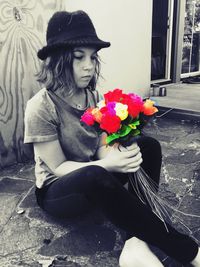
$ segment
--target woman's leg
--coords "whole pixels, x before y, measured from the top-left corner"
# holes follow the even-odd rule
[[[162,267],[163,265],[156,256],[150,249],[146,242],[141,240],[136,237],[132,237],[132,235],[130,232],[126,234],[126,241],[120,256],[119,263],[120,267],[133,267],[131,266],[140,267]],[[149,176],[154,181],[155,185],[155,189],[158,189],[160,177],[160,173],[162,160],[161,148],[160,144],[157,140],[150,137],[143,136],[139,138],[137,142],[140,148],[142,155],[143,161],[141,166]],[[135,195],[136,194],[130,182],[128,182],[128,191]],[[140,189],[140,193],[145,200],[145,196]],[[127,174],[126,178],[120,180],[126,182],[127,180]]]
[[[151,137],[145,136],[143,136],[139,138],[138,137],[137,142],[139,147],[142,154],[143,161],[141,165],[141,166],[153,181],[155,186],[155,189],[158,190],[160,178],[160,174],[162,161],[162,156],[160,143],[155,139]],[[114,174],[119,180],[122,184],[126,184],[128,181],[128,191],[132,194],[136,196],[138,196],[133,188],[133,187],[128,178],[128,175],[123,173],[114,173]],[[141,190],[139,192],[143,199],[146,199],[145,195],[138,185],[137,188]],[[126,233],[126,235],[125,239],[127,240],[131,238],[133,234],[129,233]],[[148,203],[147,199],[146,202]]]
[[[69,203],[69,196],[78,195],[76,194],[83,196],[88,202],[102,210],[103,212],[112,223],[126,231],[130,232],[134,236],[148,243],[156,246],[163,250],[168,255],[173,257],[180,262],[185,263],[192,261],[195,257],[199,248],[192,239],[179,233],[168,225],[170,232],[167,233],[164,225],[160,220],[147,206],[142,204],[138,198],[128,192],[116,178],[103,168],[94,165],[89,167],[82,168],[63,177],[54,182],[47,190],[43,203],[44,209],[53,214],[53,213],[63,215],[68,213],[75,208],[74,207],[73,203]]]
[[[160,143],[155,139],[151,137],[145,136],[141,136],[137,141],[138,145],[140,148],[142,155],[143,161],[141,165],[141,166],[153,181],[158,185],[160,180],[160,175],[162,160],[162,155]]]
[[[141,165],[141,166],[145,171],[154,183],[155,185],[155,189],[158,189],[160,178],[161,167],[162,161],[162,156],[160,143],[155,139],[151,137],[145,136],[141,136],[141,137],[137,139],[138,146],[140,147],[140,150],[142,154],[143,161]],[[135,195],[136,195],[134,190],[133,190],[132,186],[129,181],[128,176],[127,174],[121,173],[114,173],[114,174],[119,180],[122,184],[126,184],[128,181],[128,190]],[[140,194],[141,193],[143,195],[141,190]]]

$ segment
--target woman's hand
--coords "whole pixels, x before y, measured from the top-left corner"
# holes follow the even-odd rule
[[[126,147],[124,147],[121,145],[116,143],[111,147],[105,157],[101,160],[103,163],[103,167],[112,172],[118,172],[127,173],[136,172],[140,167],[141,162],[142,164],[142,155],[140,151],[140,149],[136,142],[131,145]]]

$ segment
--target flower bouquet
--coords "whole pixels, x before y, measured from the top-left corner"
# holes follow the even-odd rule
[[[80,120],[88,125],[95,127],[99,133],[106,132],[107,136],[105,141],[105,145],[112,145],[116,142],[125,147],[137,140],[137,138],[141,133],[141,131],[148,121],[158,110],[154,105],[153,101],[149,99],[144,100],[139,96],[133,93],[126,94],[120,89],[115,89],[104,94],[104,98],[98,103],[96,107],[92,107],[86,110]],[[148,176],[141,166],[138,171],[134,173],[128,174],[130,183],[140,200],[145,204],[149,205],[152,210],[164,223],[167,231],[168,231],[165,221],[171,222],[171,211],[178,211],[165,200],[160,197],[157,193],[157,186],[153,180]]]
[[[154,102],[149,99],[143,101],[141,97],[137,95],[132,93],[126,94],[120,89],[116,89],[105,94],[104,95],[104,99],[97,103],[97,107],[93,107],[86,110],[86,112],[82,115],[81,120],[88,125],[96,127],[98,132],[107,132],[106,144],[110,145],[116,142],[126,144],[134,137],[138,136],[141,132],[142,127],[146,124],[148,118],[159,110],[154,106]]]

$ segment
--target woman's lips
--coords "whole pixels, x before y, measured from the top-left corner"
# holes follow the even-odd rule
[[[86,80],[90,80],[91,78],[91,76],[87,75],[89,76],[82,76],[81,79]]]

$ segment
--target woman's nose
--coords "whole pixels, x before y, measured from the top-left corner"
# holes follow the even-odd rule
[[[85,61],[83,65],[83,69],[85,70],[89,70],[93,69],[94,65],[92,61],[90,60],[92,59],[89,59],[85,60]]]

